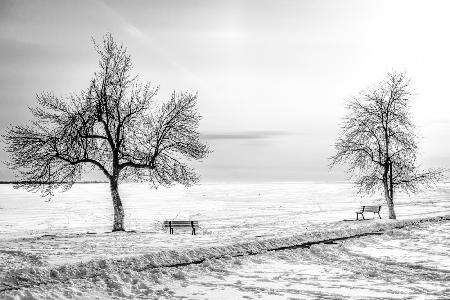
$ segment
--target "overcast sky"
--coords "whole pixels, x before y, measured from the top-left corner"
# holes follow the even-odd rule
[[[31,117],[27,107],[35,105],[35,94],[42,91],[51,91],[62,96],[86,89],[97,66],[97,57],[90,38],[100,39],[106,32],[110,32],[127,46],[135,65],[134,71],[142,78],[162,87],[158,99],[167,100],[172,90],[199,91],[199,111],[203,116],[201,132],[214,151],[199,167],[203,181],[337,181],[346,178],[341,170],[329,172],[327,158],[332,154],[346,100],[363,89],[383,79],[389,70],[406,71],[416,94],[412,107],[414,119],[419,129],[421,160],[424,167],[450,167],[450,35],[450,1],[335,1],[180,1],[0,1],[0,128],[2,133],[8,124],[28,121]],[[3,164],[0,168],[0,179],[10,179],[12,174]],[[0,149],[0,159],[6,161],[7,155]]]

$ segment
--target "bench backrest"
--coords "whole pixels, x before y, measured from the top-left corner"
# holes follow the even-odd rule
[[[164,221],[164,227],[198,227],[198,221],[180,220],[175,220],[171,221]]]
[[[380,211],[381,207],[381,205],[368,206],[364,205],[365,206],[361,206],[361,211],[364,212],[371,212],[378,213]]]

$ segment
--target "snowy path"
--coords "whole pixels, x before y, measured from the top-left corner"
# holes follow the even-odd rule
[[[176,251],[157,252],[134,258],[98,260],[85,264],[65,265],[58,267],[42,261],[34,262],[35,266],[3,273],[3,286],[31,286],[27,288],[14,289],[2,296],[25,296],[35,295],[48,298],[77,297],[121,297],[130,298],[134,297],[208,299],[240,299],[244,298],[297,299],[321,297],[331,299],[350,296],[357,298],[362,295],[378,298],[402,298],[418,295],[439,299],[440,295],[449,295],[450,291],[446,286],[450,279],[450,267],[447,254],[450,250],[450,224],[448,220],[421,223],[417,220],[389,222],[354,222],[336,229],[288,237],[280,237],[267,240],[255,241],[239,245],[207,248],[182,252]],[[270,252],[266,250],[299,245],[334,238],[338,238],[382,230],[386,234],[368,236],[339,241],[334,244],[315,244],[310,247]],[[202,262],[181,267],[158,267],[166,265],[191,262]],[[28,263],[32,264],[33,258],[23,256],[23,261],[30,259]],[[15,253],[2,251],[2,255],[15,255]],[[260,253],[257,255],[244,255],[249,253]]]
[[[450,246],[450,222],[436,224],[416,225],[411,227],[389,231],[383,235],[375,235],[342,241],[332,244],[322,244],[314,245],[309,249],[299,249],[268,253],[236,260],[208,262],[205,266],[184,268],[183,272],[190,275],[174,291],[176,296],[194,299],[315,299],[344,299],[353,298],[376,299],[448,299],[450,295],[450,262],[449,258]]]

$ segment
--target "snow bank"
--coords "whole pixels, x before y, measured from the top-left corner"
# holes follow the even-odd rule
[[[179,250],[170,250],[150,253],[133,257],[119,258],[97,259],[82,263],[67,264],[57,267],[50,266],[18,268],[7,271],[0,276],[0,292],[9,291],[55,283],[64,283],[80,279],[95,279],[102,278],[114,286],[114,279],[110,274],[130,274],[165,267],[174,267],[207,262],[212,259],[230,259],[234,257],[258,254],[271,251],[303,247],[308,247],[315,244],[379,233],[425,222],[436,222],[450,220],[450,215],[438,217],[432,217],[403,220],[376,222],[352,222],[347,226],[336,229],[315,231],[279,238],[267,238],[244,243],[239,243],[228,245]],[[134,280],[135,278],[125,276],[126,280]],[[176,276],[186,276],[181,273]]]

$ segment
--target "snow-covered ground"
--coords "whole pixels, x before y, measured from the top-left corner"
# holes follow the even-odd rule
[[[112,298],[116,297],[214,299],[231,299],[254,298],[281,299],[369,297],[378,298],[450,298],[448,286],[450,270],[448,261],[450,230],[449,220],[420,223],[413,221],[425,217],[450,215],[450,185],[444,184],[434,191],[408,197],[400,195],[397,201],[397,212],[400,220],[394,223],[386,219],[386,207],[382,211],[383,219],[357,222],[342,220],[355,218],[354,210],[362,203],[372,203],[378,200],[356,198],[348,184],[290,183],[262,184],[204,185],[188,189],[178,187],[154,191],[137,184],[126,184],[121,187],[126,213],[126,227],[136,232],[118,233],[106,233],[110,228],[112,210],[106,184],[78,185],[65,194],[59,194],[49,203],[34,195],[0,184],[0,291],[0,298]],[[196,237],[185,231],[178,231],[172,236],[161,228],[161,221],[170,218],[200,220],[201,229]],[[274,249],[383,230],[384,235],[374,235],[338,241],[334,244],[315,244],[310,247],[266,252]],[[189,263],[178,267],[167,266]]]
[[[294,236],[199,249],[171,250],[124,258],[97,259],[86,263],[75,263],[56,266],[48,264],[36,257],[28,257],[21,253],[23,264],[28,266],[5,270],[0,277],[0,299],[58,299],[63,298],[94,299],[136,298],[201,299],[423,299],[448,299],[450,295],[450,263],[447,256],[450,251],[450,215],[442,219],[427,218],[390,222],[354,222],[358,225],[350,227],[335,223],[334,229],[301,234]],[[3,260],[9,260],[8,254],[14,256],[20,254],[3,251]],[[274,250],[284,246],[285,250]],[[339,240],[325,241],[330,238]],[[365,233],[373,234],[356,236]]]
[[[274,227],[285,226],[290,228],[293,223],[302,224],[329,221],[336,221],[355,218],[354,211],[361,204],[377,202],[384,204],[384,200],[375,197],[369,198],[362,198],[355,195],[351,185],[343,183],[339,184],[302,182],[292,183],[219,184],[204,184],[188,188],[177,186],[170,188],[151,189],[143,184],[122,184],[120,188],[126,216],[125,221],[127,229],[143,232],[159,233],[162,221],[166,219],[182,219],[191,218],[199,220],[205,232],[233,232],[236,227],[251,235],[254,229],[269,234]],[[0,238],[49,234],[62,234],[94,232],[100,233],[111,230],[112,222],[112,205],[108,184],[77,184],[68,192],[56,194],[52,200],[47,202],[36,194],[14,189],[11,185],[0,185]],[[396,194],[396,201],[398,218],[432,215],[450,213],[450,183],[439,185],[436,190],[411,196]],[[387,210],[384,205],[381,212],[383,217],[387,217]]]
[[[421,225],[390,231],[383,235],[370,236],[337,242],[333,244],[318,244],[306,249],[285,250],[237,259],[215,260],[196,266],[178,268],[186,275],[172,288],[175,296],[183,296],[193,298],[221,299],[240,298],[257,299],[261,298],[274,299],[302,299],[306,298],[345,299],[350,297],[369,299],[448,299],[450,295],[450,222]]]

